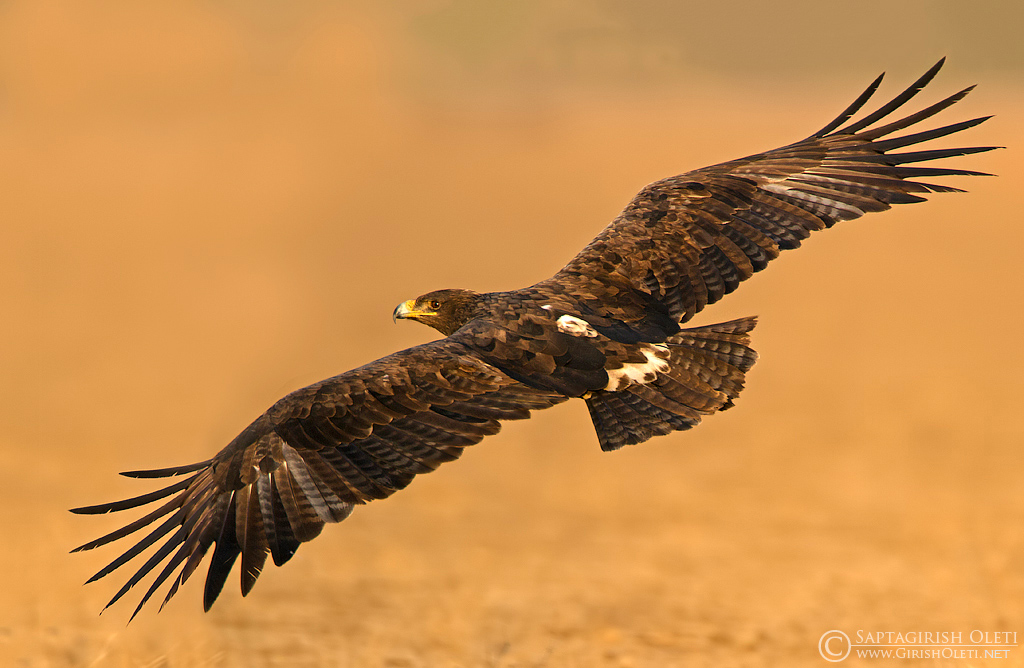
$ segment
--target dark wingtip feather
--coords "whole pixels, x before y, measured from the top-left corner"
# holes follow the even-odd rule
[[[204,587],[204,612],[208,612],[219,595],[233,566],[241,551],[240,547],[235,538],[236,514],[236,493],[232,491],[230,500],[227,504],[223,522],[220,532],[215,540],[215,544]]]
[[[872,142],[865,147],[884,152],[943,137],[977,126],[990,119],[992,115],[976,118],[929,130],[919,132],[897,137],[891,139]]]
[[[181,512],[181,501],[188,492],[184,491],[178,496],[146,515],[116,530],[76,548],[72,552],[89,550],[119,539],[131,534],[140,529],[151,524],[158,519],[177,510],[176,515]]]
[[[216,547],[207,573],[207,577],[204,589],[204,597],[203,604],[204,612],[209,612],[222,590],[228,576],[234,564],[241,552],[236,548],[223,550],[218,554],[219,543]]]
[[[869,85],[867,89],[837,117],[827,125],[817,132],[810,137],[823,137],[851,118],[870,98],[877,90],[885,75],[884,71]]]
[[[942,58],[900,94],[874,112],[836,131],[840,134],[853,134],[869,126],[885,117],[903,105],[915,96],[934,78],[945,62],[945,58]]]
[[[976,86],[972,85],[920,111],[888,124],[858,133],[860,137],[869,140],[874,140],[915,124],[933,116],[965,98]]]
[[[986,152],[1006,148],[1002,146],[983,146],[979,147],[962,147],[947,149],[926,150],[903,153],[889,153],[851,157],[852,161],[869,163],[873,162],[891,165],[898,165],[916,162],[921,162],[946,158]]]
[[[951,168],[921,167],[903,167],[893,170],[893,174],[898,178],[904,179],[912,177],[955,176],[996,176],[991,173]]]
[[[70,513],[85,515],[105,514],[138,507],[166,497],[185,489],[195,480],[198,474],[164,488],[145,494],[118,501],[70,509]]]
[[[131,478],[158,478],[174,476],[185,474],[201,470],[208,467],[213,459],[182,466],[157,469],[139,470],[120,472],[120,475]]]
[[[126,594],[180,545],[185,539],[186,529],[179,528],[136,572],[111,599],[104,608],[104,610],[118,601]]]
[[[95,574],[85,583],[88,584],[107,575],[133,559],[150,546],[175,529],[181,522],[185,515],[184,511],[180,509],[175,514],[170,516],[165,522],[150,533],[117,558]]]
[[[173,574],[175,569],[188,557],[188,549],[189,545],[186,541],[174,554],[154,580],[129,619],[129,623],[132,621],[162,584]]]

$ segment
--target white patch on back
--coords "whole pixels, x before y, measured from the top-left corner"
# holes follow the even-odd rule
[[[563,315],[556,320],[558,331],[575,336],[596,337],[599,335],[588,322],[579,318],[569,315]]]
[[[553,307],[550,305],[542,305],[541,308],[548,311],[552,310]]]
[[[641,350],[646,358],[646,362],[640,363],[625,363],[622,368],[608,371],[609,381],[605,391],[617,391],[635,383],[646,384],[655,380],[658,373],[664,373],[668,371],[670,366],[667,360],[659,357],[657,353],[667,353],[667,346],[655,344],[645,346]]]

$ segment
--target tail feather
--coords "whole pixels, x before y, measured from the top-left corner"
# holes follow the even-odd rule
[[[729,408],[744,386],[744,376],[757,360],[757,353],[749,347],[749,333],[757,323],[754,316],[708,326],[683,330],[666,341],[669,351],[669,370],[648,384],[632,384],[618,391],[596,391],[586,399],[602,450],[608,451],[643,442],[655,436],[688,429],[699,423],[702,416]]]

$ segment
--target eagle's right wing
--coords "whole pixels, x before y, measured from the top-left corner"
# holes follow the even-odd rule
[[[881,76],[835,120],[810,137],[791,145],[658,181],[645,187],[604,231],[553,277],[537,286],[589,299],[585,305],[596,314],[635,324],[654,340],[669,334],[709,303],[714,303],[786,249],[796,248],[813,231],[897,204],[925,201],[921,194],[958,189],[911,179],[982,173],[945,167],[920,167],[913,164],[986,151],[996,147],[971,147],[889,152],[974,127],[988,118],[977,118],[929,130],[886,138],[927,119],[962,99],[973,87],[967,88],[918,112],[880,126],[875,125],[905,104],[933,78],[942,65],[942,60],[898,96],[874,112],[843,126],[863,105],[881,83]]]
[[[79,514],[100,514],[139,507],[171,497],[149,514],[76,550],[91,549],[123,538],[162,519],[157,527],[89,580],[102,578],[158,543],[163,543],[114,596],[108,606],[166,561],[135,611],[134,616],[167,578],[173,578],[164,604],[197,568],[204,555],[215,545],[205,585],[204,605],[207,610],[217,597],[237,557],[241,554],[241,584],[243,596],[252,588],[270,553],[278,566],[288,561],[301,543],[317,537],[326,522],[339,522],[351,513],[354,505],[382,498],[406,486],[416,474],[427,472],[460,456],[462,449],[500,431],[499,420],[528,418],[531,411],[549,407],[567,399],[560,394],[524,386],[471,353],[467,347],[450,338],[411,348],[284,396],[211,460],[181,467],[124,473],[137,479],[188,475],[168,487],[131,499],[76,509]]]

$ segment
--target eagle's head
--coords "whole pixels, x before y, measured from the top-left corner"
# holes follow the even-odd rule
[[[405,301],[395,309],[393,315],[394,319],[412,319],[427,325],[447,336],[453,333],[474,317],[478,303],[479,293],[460,289],[445,289],[427,293],[415,299]]]

